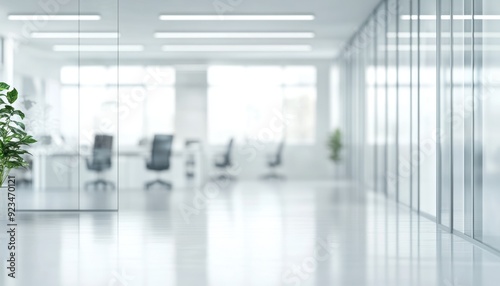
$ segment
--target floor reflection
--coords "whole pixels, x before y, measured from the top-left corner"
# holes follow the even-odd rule
[[[18,276],[15,280],[6,278],[5,266],[0,269],[1,285],[216,285],[456,285],[497,285],[500,258],[458,237],[437,229],[434,223],[411,212],[406,208],[371,193],[365,194],[345,184],[301,182],[240,182],[228,188],[218,189],[151,190],[123,190],[120,194],[120,212],[101,212],[63,213],[26,212],[18,214]],[[1,233],[1,245],[6,245],[6,236]]]
[[[48,189],[38,190],[30,188],[19,188],[16,190],[18,195],[17,200],[18,208],[21,210],[79,210],[117,210],[118,195],[117,191],[109,189],[105,190],[100,189],[96,190],[92,189],[86,190],[82,188],[80,191],[76,187],[71,189],[54,188]]]

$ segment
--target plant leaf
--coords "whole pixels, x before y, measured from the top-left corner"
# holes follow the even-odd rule
[[[25,117],[25,114],[19,110],[15,110],[14,113],[15,114],[19,115],[21,118],[22,119],[26,118]],[[0,112],[1,114],[1,109]]]
[[[0,114],[10,114],[8,115],[12,114],[12,111],[14,110],[7,108],[7,106],[1,109],[0,110]],[[9,115],[7,118],[10,117]]]
[[[6,90],[10,89],[10,86],[7,84],[3,82],[0,82],[0,91]]]
[[[24,143],[30,144],[35,143],[38,141],[36,140],[31,136],[29,136],[25,137],[22,141]]]
[[[25,124],[19,121],[11,121],[16,124],[24,130],[26,129]]]
[[[7,98],[10,104],[14,103],[17,100],[18,96],[18,91],[14,88],[12,91],[8,92],[7,93]]]
[[[23,137],[27,135],[25,131],[19,128],[12,126],[10,126],[12,132],[19,135],[22,135]]]

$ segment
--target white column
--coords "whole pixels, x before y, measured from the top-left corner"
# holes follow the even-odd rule
[[[14,85],[14,55],[15,43],[14,39],[10,38],[4,38],[3,41],[3,48],[1,49],[3,54],[2,77],[1,81],[5,82],[10,85]]]
[[[188,66],[178,66],[176,73],[176,115],[175,122],[176,126],[175,131],[176,140],[184,145],[185,140],[200,140],[202,145],[206,146],[207,138],[207,71],[205,66],[199,65]],[[200,153],[194,153],[195,159],[195,183],[198,185],[204,183],[206,176],[206,163],[204,154]],[[183,169],[184,173],[181,175],[185,177],[185,169]]]

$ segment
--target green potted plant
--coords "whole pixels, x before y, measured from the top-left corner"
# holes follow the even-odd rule
[[[0,82],[0,181],[1,179],[0,185],[1,187],[12,169],[16,169],[24,167],[28,165],[23,156],[26,154],[31,155],[25,148],[33,143],[37,142],[32,136],[27,134],[25,125],[22,121],[25,116],[23,112],[13,107],[12,105],[18,98],[18,92],[15,88],[11,88],[7,83]]]
[[[328,146],[330,153],[330,159],[336,164],[340,163],[341,159],[341,151],[343,147],[342,140],[342,135],[341,130],[337,128],[330,136],[328,140]]]

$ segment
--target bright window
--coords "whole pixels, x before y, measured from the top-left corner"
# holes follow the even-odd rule
[[[120,144],[125,145],[137,145],[140,140],[146,138],[152,138],[155,133],[174,133],[175,101],[175,72],[173,68],[165,67],[120,66],[118,71],[118,67],[92,66],[79,67],[75,66],[66,66],[61,69],[62,96],[61,101],[62,118],[66,118],[61,124],[61,129],[63,136],[71,138],[78,138],[78,129],[74,127],[80,125],[80,132],[85,135],[83,141],[97,133],[117,134],[117,120],[120,119]],[[118,79],[120,88],[117,87]]]
[[[288,144],[312,144],[315,140],[316,94],[316,68],[307,66],[211,66],[208,71],[208,123],[209,143],[214,144],[224,144],[231,138],[244,141],[279,142],[285,137]]]

